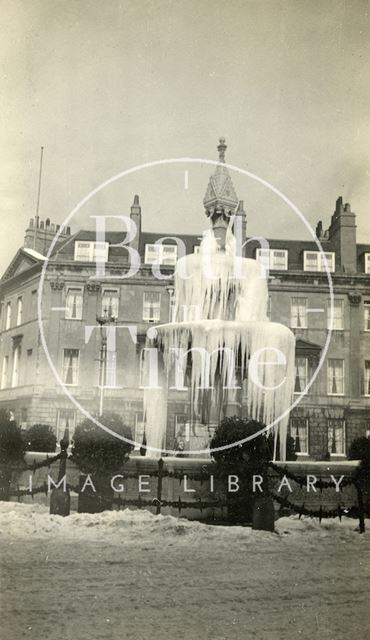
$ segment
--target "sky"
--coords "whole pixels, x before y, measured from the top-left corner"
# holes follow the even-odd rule
[[[109,178],[144,163],[180,157],[216,160],[218,137],[224,136],[228,145],[226,162],[253,173],[280,191],[296,205],[313,227],[320,218],[327,228],[339,194],[357,212],[357,242],[370,242],[370,81],[370,9],[368,0],[185,0],[104,0],[0,0],[1,22],[0,63],[0,129],[1,151],[0,194],[0,273],[4,270],[23,240],[24,231],[36,208],[40,147],[45,146],[39,216],[60,224],[84,197]],[[140,194],[144,230],[199,234],[207,226],[202,201],[212,167],[203,162],[150,167],[120,179],[93,197],[71,222],[72,230],[92,225],[92,214],[127,215],[135,193]],[[248,233],[269,237],[306,238],[307,231],[298,217],[274,192],[247,176],[231,172],[238,195],[244,202],[248,219]]]

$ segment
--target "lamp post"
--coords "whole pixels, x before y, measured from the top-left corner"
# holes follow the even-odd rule
[[[107,361],[107,326],[109,326],[115,322],[115,318],[112,314],[112,308],[110,304],[108,308],[103,310],[104,314],[100,316],[96,315],[96,320],[100,327],[100,344],[99,367],[99,385],[100,389],[99,400],[99,416],[103,415],[104,403],[104,392],[106,379]]]

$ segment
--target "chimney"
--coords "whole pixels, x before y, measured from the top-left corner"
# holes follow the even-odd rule
[[[140,240],[141,232],[141,208],[139,200],[139,195],[135,194],[134,199],[132,206],[131,205],[130,217],[136,225],[137,230],[135,236],[129,245],[138,251],[139,251]]]
[[[46,255],[58,229],[60,226],[50,222],[48,217],[45,222],[41,220],[37,220],[31,219],[29,225],[25,232],[23,247],[33,249],[42,255]],[[58,238],[58,242],[60,242],[66,238],[68,234],[68,229],[66,233],[63,229]]]
[[[352,211],[349,203],[343,204],[343,200],[340,196],[336,202],[335,212],[332,217],[329,229],[329,239],[336,254],[336,264],[340,266],[341,271],[347,273],[355,273],[357,269],[356,236],[356,219],[355,215]]]

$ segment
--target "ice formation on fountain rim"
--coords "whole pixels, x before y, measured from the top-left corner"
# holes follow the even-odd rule
[[[178,261],[175,277],[175,294],[173,317],[170,323],[156,326],[157,336],[154,342],[148,341],[147,347],[157,347],[162,359],[159,388],[146,390],[144,396],[144,408],[147,448],[162,449],[167,423],[167,389],[173,385],[173,371],[182,380],[177,388],[184,388],[186,360],[182,355],[191,349],[191,363],[188,379],[192,415],[198,413],[202,397],[202,389],[209,389],[214,403],[219,401],[227,403],[228,394],[241,387],[241,382],[246,378],[247,392],[247,412],[250,417],[267,425],[273,422],[289,409],[293,395],[295,339],[294,334],[285,326],[269,321],[267,317],[268,291],[267,282],[262,265],[255,260],[236,255],[235,240],[232,232],[233,214],[232,206],[225,214],[225,204],[237,206],[230,178],[226,172],[223,185],[217,166],[218,181],[215,187],[211,177],[204,204],[211,202],[212,206],[207,214],[212,223],[212,228],[204,234],[199,253],[185,256]],[[287,428],[289,415],[285,415],[274,428],[276,438],[280,434],[280,459],[285,459]],[[220,163],[224,161],[225,140],[220,139]],[[277,350],[285,356],[285,363],[275,364]],[[211,358],[201,357],[200,349],[205,351]],[[258,377],[251,370],[251,362],[258,371]],[[225,200],[222,195],[225,191],[225,184],[229,186]],[[264,361],[270,362],[270,366],[262,366]]]

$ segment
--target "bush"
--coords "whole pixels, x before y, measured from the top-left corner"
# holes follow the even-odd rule
[[[8,411],[4,410],[0,410],[0,464],[16,464],[23,461],[25,450],[25,444],[22,436],[22,432],[14,420],[12,420]]]
[[[363,498],[365,513],[367,517],[370,517],[370,438],[360,437],[353,441],[349,449],[348,458],[351,460],[361,460],[357,478],[363,494]]]
[[[350,446],[348,455],[348,459],[353,460],[361,460],[363,467],[370,467],[370,438],[365,437],[361,437],[354,440]]]
[[[227,484],[228,475],[238,475],[240,488],[238,492],[226,494],[229,519],[234,522],[252,522],[253,505],[256,499],[261,497],[259,493],[253,494],[253,475],[261,475],[263,479],[262,487],[265,491],[268,487],[268,462],[273,458],[274,435],[270,432],[268,436],[262,434],[247,441],[240,445],[217,451],[212,454],[216,462],[215,474],[220,480],[225,491]],[[223,419],[217,429],[211,442],[211,448],[225,447],[253,435],[265,427],[262,423],[252,420],[246,420],[236,417]],[[287,459],[296,459],[293,447],[293,439],[288,437],[287,446]]]
[[[23,433],[25,440],[27,450],[37,452],[54,452],[56,447],[56,436],[50,426],[46,424],[35,424]]]
[[[114,436],[97,426],[92,420],[87,418],[80,423],[76,428],[73,438],[72,459],[83,473],[96,473],[101,474],[112,473],[121,469],[124,463],[128,458],[128,455],[132,450],[134,446]],[[124,436],[132,440],[131,429],[125,425],[119,415],[112,413],[106,413],[98,419],[101,423],[110,428],[114,432]]]
[[[0,410],[0,500],[9,500],[10,494],[10,487],[12,472],[11,466],[19,465],[23,462],[25,449],[25,444],[22,435],[21,430],[17,425],[15,421],[11,419],[9,411]]]

